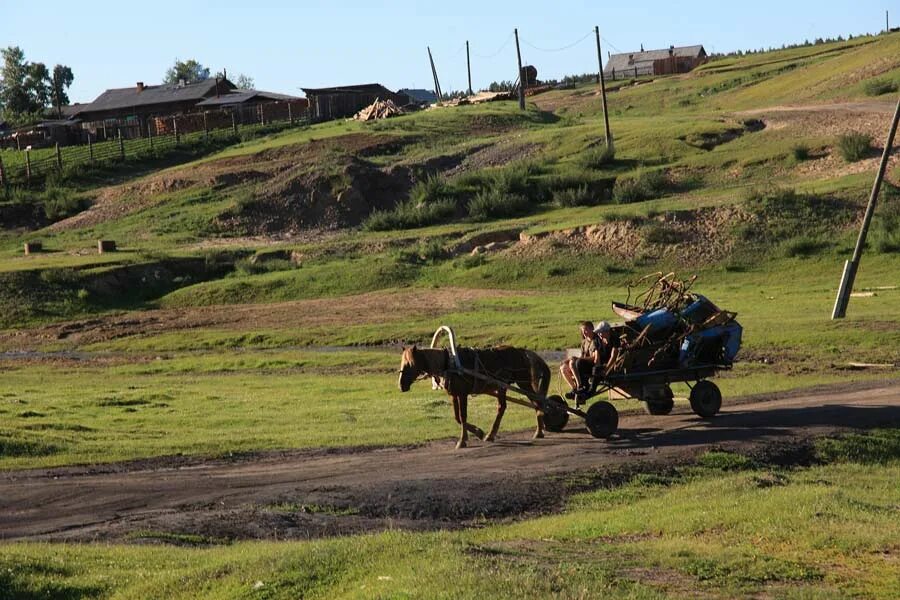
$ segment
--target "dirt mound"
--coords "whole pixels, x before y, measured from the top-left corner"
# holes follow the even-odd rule
[[[606,255],[612,258],[632,261],[637,257],[668,259],[680,264],[698,265],[714,263],[728,256],[734,247],[733,227],[751,220],[752,216],[739,206],[721,206],[694,210],[671,211],[650,217],[621,218],[597,224],[538,234],[521,234],[520,241],[507,251],[521,257],[547,257],[562,249]]]
[[[330,165],[337,157],[365,156],[392,153],[404,144],[411,143],[412,139],[393,136],[357,133],[265,150],[258,153],[205,161],[180,168],[167,170],[132,182],[104,189],[98,195],[89,209],[51,226],[50,231],[59,231],[90,227],[130,215],[165,201],[168,194],[191,188],[225,190],[247,183],[267,182],[271,180],[280,181],[283,188],[290,187],[283,181],[298,178],[301,186],[309,176],[308,171],[320,165]],[[330,189],[322,188],[333,202],[335,198]],[[318,188],[314,185],[307,190],[314,194]],[[254,228],[265,232],[265,227]],[[227,226],[227,221],[219,225]]]

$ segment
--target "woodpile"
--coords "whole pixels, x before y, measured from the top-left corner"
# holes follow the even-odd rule
[[[501,92],[480,92],[471,96],[453,99],[443,104],[446,106],[453,106],[466,105],[505,100],[512,100],[517,97],[516,93],[511,91],[503,91]]]
[[[397,106],[391,99],[383,100],[377,99],[372,104],[358,112],[353,118],[359,121],[370,121],[380,119],[384,119],[404,114],[405,112],[402,108]]]

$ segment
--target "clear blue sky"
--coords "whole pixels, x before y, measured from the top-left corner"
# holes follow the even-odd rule
[[[380,81],[389,87],[433,87],[425,47],[431,45],[444,91],[466,87],[464,40],[472,42],[474,88],[482,87],[494,80],[515,78],[515,49],[510,39],[514,26],[521,32],[524,63],[537,65],[540,78],[596,71],[596,55],[592,37],[563,52],[543,52],[533,48],[560,48],[577,41],[599,24],[605,51],[628,50],[703,43],[709,52],[773,46],[815,38],[880,31],[884,26],[884,10],[891,10],[892,27],[900,23],[900,0],[811,1],[757,0],[751,2],[691,1],[596,2],[569,0],[498,2],[463,0],[397,3],[349,0],[328,2],[251,0],[206,2],[158,0],[148,3],[88,0],[79,3],[0,0],[0,46],[21,45],[28,60],[71,65],[76,78],[70,94],[73,101],[90,101],[106,88],[131,86],[137,81],[158,83],[175,58],[195,58],[214,71],[227,68],[229,74],[246,73],[254,78],[258,89],[299,94],[299,88]]]

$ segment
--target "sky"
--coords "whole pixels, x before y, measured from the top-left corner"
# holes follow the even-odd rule
[[[390,88],[433,88],[426,47],[432,48],[442,90],[466,89],[465,40],[471,43],[473,85],[477,90],[496,80],[515,79],[517,71],[513,28],[519,29],[523,63],[536,65],[539,79],[597,71],[596,46],[591,29],[600,26],[604,60],[608,52],[703,44],[709,53],[779,45],[817,38],[882,31],[888,9],[892,27],[900,24],[900,0],[826,0],[729,2],[700,0],[689,1],[597,2],[566,0],[494,2],[468,0],[387,2],[347,0],[327,2],[254,0],[203,2],[156,0],[149,3],[91,0],[79,2],[0,0],[0,47],[20,45],[29,61],[69,65],[76,76],[69,94],[72,102],[89,102],[107,88],[159,83],[175,59],[195,58],[214,72],[227,68],[229,76],[244,73],[254,78],[257,89],[302,95],[300,88],[379,82]]]

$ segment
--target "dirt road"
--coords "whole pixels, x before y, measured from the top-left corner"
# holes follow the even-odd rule
[[[463,526],[475,519],[511,517],[543,513],[559,508],[568,494],[621,480],[637,470],[662,470],[691,460],[699,453],[712,448],[730,449],[792,464],[805,461],[811,438],[842,431],[900,423],[900,382],[883,383],[862,389],[809,392],[772,400],[728,406],[714,421],[702,421],[683,408],[666,417],[627,415],[621,419],[619,435],[608,441],[592,439],[574,419],[567,431],[532,443],[526,432],[506,432],[495,445],[474,443],[467,450],[455,451],[451,440],[443,440],[415,447],[277,453],[222,460],[164,458],[117,465],[0,473],[0,539],[88,540],[95,539],[133,539],[134,535],[164,538],[167,533],[194,534],[213,540],[306,538],[392,527],[416,529]]]

